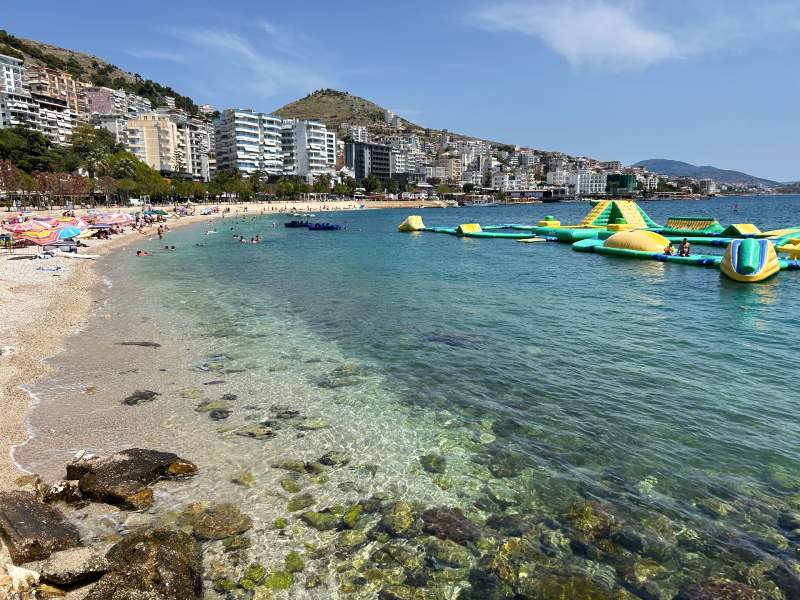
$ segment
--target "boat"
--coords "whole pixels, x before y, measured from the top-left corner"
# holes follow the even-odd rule
[[[311,217],[315,217],[315,213],[309,213],[305,212],[305,213],[294,212],[290,214],[293,217],[307,217],[305,218]]]
[[[298,220],[292,220],[292,221],[284,223],[285,228],[306,228],[310,225],[308,221]]]
[[[495,207],[499,205],[498,202],[487,199],[476,199],[472,200],[464,200],[461,206],[466,207]]]
[[[344,226],[330,223],[309,223],[307,226],[309,230],[314,231],[335,231],[342,230]]]

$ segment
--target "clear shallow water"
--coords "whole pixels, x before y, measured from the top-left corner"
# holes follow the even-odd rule
[[[731,283],[713,270],[573,253],[566,244],[517,244],[511,241],[460,239],[445,235],[397,233],[396,225],[411,212],[421,213],[426,224],[534,222],[551,213],[564,223],[579,222],[588,204],[360,212],[324,216],[349,226],[343,233],[283,229],[283,218],[269,216],[217,221],[217,236],[192,227],[170,233],[167,240],[141,243],[153,256],[137,260],[131,251],[107,261],[105,276],[112,283],[89,326],[55,362],[61,372],[32,390],[43,400],[30,419],[36,438],[17,452],[18,461],[54,478],[77,448],[104,453],[135,445],[175,451],[200,464],[202,475],[192,482],[160,486],[156,516],[198,500],[235,500],[257,521],[249,557],[276,569],[286,551],[306,543],[325,544],[333,537],[297,525],[280,537],[269,524],[286,513],[281,471],[269,466],[287,456],[313,460],[332,448],[350,453],[352,462],[322,483],[307,481],[318,509],[384,492],[389,498],[458,506],[479,523],[494,514],[513,513],[585,541],[575,504],[593,500],[592,510],[613,515],[617,531],[632,530],[657,541],[657,551],[619,540],[589,539],[606,553],[589,557],[611,571],[611,579],[641,597],[670,597],[681,585],[714,574],[746,582],[776,598],[791,597],[796,573],[797,541],[778,525],[780,512],[800,505],[800,435],[792,377],[799,322],[795,308],[799,277],[786,272],[760,286]],[[642,203],[649,215],[661,223],[669,216],[714,215],[724,224],[749,221],[767,229],[800,222],[800,197]],[[270,416],[273,404],[299,409],[305,418],[324,419],[326,428],[306,433],[288,425],[269,441],[245,439],[231,431]],[[329,582],[320,591],[293,587],[292,597],[329,597],[349,589],[374,598],[381,583],[358,583],[358,574],[325,557],[309,561]],[[124,514],[85,517],[86,535],[102,537],[138,522]],[[203,399],[216,400],[224,393],[236,394],[230,419],[216,423],[194,409]],[[446,473],[433,476],[420,469],[418,458],[434,450],[447,458]],[[152,404],[124,408],[119,401],[135,389],[152,389],[162,393]],[[343,365],[353,377],[348,386],[330,388],[330,372]],[[233,485],[230,478],[245,470],[256,476],[252,489]],[[130,340],[160,341],[159,350],[113,345]],[[258,247],[234,242],[233,232],[266,238]],[[574,568],[578,552],[567,552],[550,569]],[[477,559],[492,550],[475,550],[477,570],[488,568]],[[456,580],[443,594],[469,588]],[[179,247],[176,252],[158,252],[166,241]]]

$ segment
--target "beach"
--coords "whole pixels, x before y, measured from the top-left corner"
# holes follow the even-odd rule
[[[45,261],[28,260],[37,249],[29,247],[18,249],[12,254],[0,250],[0,346],[3,350],[0,356],[0,403],[4,408],[0,418],[0,490],[11,489],[21,473],[12,459],[12,449],[27,439],[25,418],[32,399],[20,386],[32,383],[48,371],[46,359],[60,352],[65,338],[78,330],[87,316],[95,298],[103,259],[97,261],[55,257]],[[287,202],[283,203],[236,203],[220,205],[231,210],[228,218],[239,215],[257,215],[264,211],[270,213],[307,212],[356,209],[358,205],[353,202]],[[133,244],[144,236],[127,228],[124,233],[109,240],[89,240],[80,253],[102,256]],[[167,225],[172,229],[200,222],[221,220],[221,214],[198,215],[167,220]],[[60,210],[35,211],[36,216],[60,216]],[[154,237],[156,225],[147,229],[147,238]],[[79,217],[87,213],[86,208],[73,211]],[[0,213],[4,217],[14,213]],[[136,209],[124,209],[132,213]],[[36,270],[41,267],[49,270]]]

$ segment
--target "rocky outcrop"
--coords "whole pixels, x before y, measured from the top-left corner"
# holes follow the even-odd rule
[[[94,548],[84,547],[55,552],[44,561],[29,564],[28,567],[38,572],[42,580],[60,586],[71,586],[99,579],[108,569],[108,562],[103,552]]]
[[[689,586],[684,588],[675,596],[675,600],[766,600],[766,596],[746,584],[720,579],[712,578],[702,583]]]
[[[55,507],[41,503],[34,494],[20,491],[0,493],[0,535],[4,540],[14,563],[19,564],[44,559],[54,552],[74,547],[80,544],[78,530],[65,519],[62,513]]]
[[[137,510],[146,508],[153,503],[153,493],[149,485],[161,479],[178,479],[194,476],[197,472],[197,468],[194,464],[171,453],[134,448],[117,453],[105,458],[93,457],[79,459],[67,466],[67,480],[78,480],[80,490],[87,498],[129,509]]]
[[[87,596],[87,600],[194,600],[203,596],[203,566],[200,546],[192,537],[182,532],[164,529],[155,529],[132,534],[113,546],[107,554],[109,569]]]

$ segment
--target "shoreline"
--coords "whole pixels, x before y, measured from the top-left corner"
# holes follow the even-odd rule
[[[92,306],[96,302],[101,278],[97,261],[55,257],[44,262],[26,258],[35,249],[23,248],[11,253],[0,254],[0,310],[6,317],[0,324],[0,403],[4,408],[0,421],[0,492],[13,489],[18,478],[28,474],[15,460],[13,451],[31,438],[28,419],[35,402],[26,389],[51,371],[48,361],[63,351],[65,339],[79,331],[90,317]],[[267,207],[277,209],[263,214],[284,214],[286,210],[323,211],[346,210],[357,209],[357,205],[347,202],[341,206],[330,203],[309,203],[299,206],[289,203],[267,205],[256,203],[225,204],[232,212],[226,216],[257,216]],[[142,237],[137,231],[127,230],[110,240],[90,240],[83,252],[101,257],[130,245]],[[166,221],[171,229],[221,219],[221,213],[207,215],[192,215]],[[39,271],[38,267],[52,268],[59,267],[60,271]],[[155,225],[145,230],[150,234],[154,233]],[[75,210],[77,215],[84,214],[86,209]],[[39,212],[61,214],[60,210]]]

